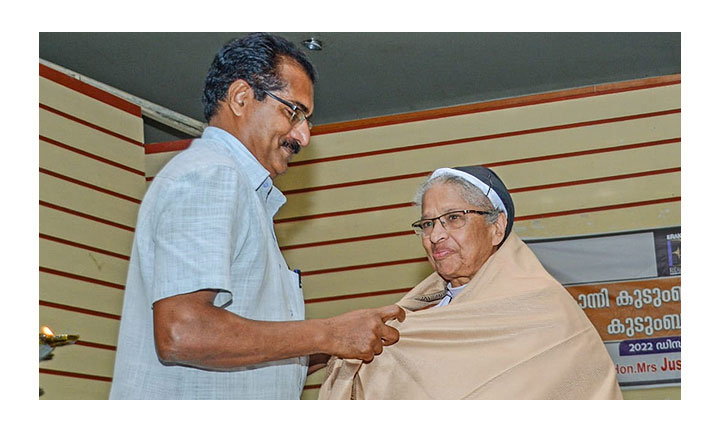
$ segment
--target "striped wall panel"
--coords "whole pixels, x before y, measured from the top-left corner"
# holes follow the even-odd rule
[[[91,86],[41,64],[39,68],[40,72],[39,83],[40,105],[56,109],[63,115],[72,116],[82,123],[90,125],[94,128],[106,130],[109,134],[117,136],[122,139],[142,144],[143,138],[143,123],[138,121],[141,115],[141,111],[139,107],[95,87]]]
[[[118,196],[118,194],[81,185],[70,179],[61,177],[54,173],[41,168],[39,176],[41,206],[49,208],[66,209],[74,214],[120,228],[131,232],[135,223],[138,203]]]
[[[56,349],[54,359],[40,363],[39,380],[44,392],[43,399],[106,399],[109,394],[124,287],[138,208],[145,190],[145,169],[142,120],[139,108],[97,89],[44,66],[40,64],[39,96],[39,326],[47,325],[57,333],[80,334],[80,340],[71,346]]]
[[[476,137],[518,136],[537,133],[549,130],[575,128],[594,124],[613,123],[657,115],[679,110],[675,100],[679,99],[680,91],[679,84],[595,96],[591,89],[586,97],[563,100],[557,100],[550,95],[546,100],[539,94],[536,103],[520,107],[487,109],[478,108],[481,112],[411,122],[373,128],[353,129],[332,134],[323,134],[321,128],[313,137],[313,144],[297,156],[295,165],[318,162],[331,158],[353,158],[357,155],[370,155],[387,151],[396,152],[413,151],[424,146],[436,146],[451,140],[458,140]],[[284,185],[291,180],[286,179],[278,183]]]
[[[418,238],[411,232],[410,223],[419,217],[419,209],[411,204],[415,190],[433,169],[443,166],[482,164],[491,167],[504,179],[516,202],[515,232],[525,239],[552,238],[680,225],[681,195],[680,76],[666,76],[393,116],[315,127],[311,145],[294,159],[288,172],[275,181],[289,200],[276,216],[275,232],[290,267],[302,269],[307,318],[325,317],[355,309],[393,303],[431,271]],[[189,143],[164,143],[146,156],[148,182],[176,154]],[[303,398],[315,399],[323,371],[309,377]]]
[[[638,202],[651,202],[664,199],[673,199],[679,196],[679,174],[679,167],[642,172],[636,177],[602,177],[587,183],[567,184],[539,189],[519,191],[509,185],[516,207],[516,217],[521,220],[526,219],[535,219],[543,215],[568,212],[574,212],[616,205],[632,205]],[[285,240],[286,249],[320,245],[324,242],[349,240],[357,241],[376,236],[392,236],[410,232],[410,224],[419,217],[419,210],[406,201],[401,207],[378,209],[374,207],[369,211],[350,212],[342,214],[328,214],[318,217],[296,220],[279,219],[276,223],[277,236]],[[382,194],[382,187],[376,187],[373,193]],[[415,185],[415,189],[420,183],[419,179]],[[393,188],[392,184],[383,187]],[[502,178],[503,172],[497,172]]]

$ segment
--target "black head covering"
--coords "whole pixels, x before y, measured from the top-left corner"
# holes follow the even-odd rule
[[[503,241],[504,242],[510,234],[514,221],[515,211],[513,201],[507,188],[500,178],[490,169],[480,165],[468,166],[453,168],[457,170],[462,171],[475,177],[488,186],[496,193],[506,208],[507,224]]]

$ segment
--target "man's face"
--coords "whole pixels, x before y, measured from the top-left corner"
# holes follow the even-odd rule
[[[247,102],[253,105],[248,111],[248,117],[244,127],[248,128],[245,132],[243,143],[268,171],[273,179],[287,170],[291,157],[309,144],[310,136],[309,126],[307,120],[292,127],[290,120],[293,113],[288,106],[266,95],[265,100],[259,101],[252,98]],[[312,83],[302,67],[293,60],[283,60],[278,68],[280,78],[287,83],[285,88],[272,91],[273,94],[293,104],[306,109],[305,114],[309,117],[313,111],[313,100],[314,96]]]

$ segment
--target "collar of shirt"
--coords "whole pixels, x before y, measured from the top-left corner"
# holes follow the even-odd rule
[[[225,130],[211,126],[207,126],[204,131],[201,138],[206,139],[210,139],[222,142],[226,145],[232,156],[236,158],[238,162],[243,168],[243,170],[248,177],[252,186],[257,193],[270,205],[270,212],[273,216],[287,200],[280,190],[275,188],[268,172],[245,146],[245,145],[234,136]]]
[[[216,127],[208,126],[204,131],[201,138],[206,139],[211,139],[223,142],[227,145],[232,155],[238,159],[241,164],[245,168],[245,172],[256,191],[262,189],[267,189],[268,194],[272,186],[272,181],[267,170],[263,167],[251,152],[246,148],[244,144],[231,134],[224,130]]]
[[[446,289],[446,296],[449,296],[451,300],[453,299],[465,288],[466,284],[458,287],[453,288],[450,282],[448,282]]]

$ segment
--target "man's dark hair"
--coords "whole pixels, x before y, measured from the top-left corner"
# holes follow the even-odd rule
[[[269,91],[283,88],[287,84],[279,78],[277,69],[283,57],[293,59],[302,66],[314,85],[316,78],[316,70],[306,55],[291,42],[281,37],[264,33],[252,33],[243,38],[233,39],[223,46],[214,58],[207,75],[202,99],[205,119],[208,121],[215,115],[219,102],[225,99],[229,86],[238,79],[243,79],[252,87],[257,100],[263,100],[266,96],[263,90]]]

